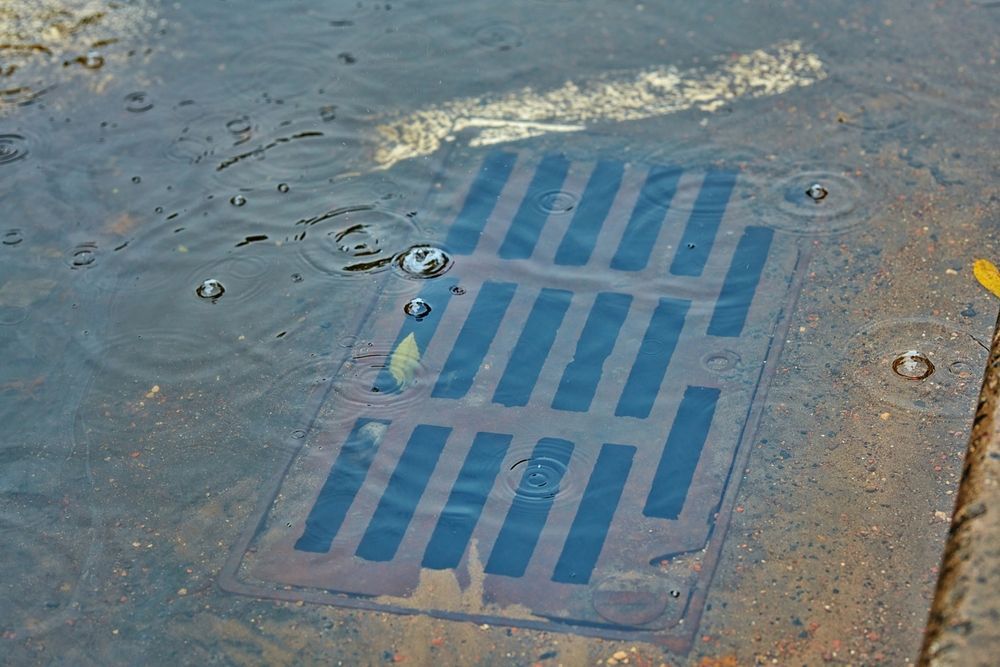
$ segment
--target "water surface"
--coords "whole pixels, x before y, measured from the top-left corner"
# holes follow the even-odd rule
[[[915,659],[935,579],[997,302],[971,278],[972,259],[996,257],[997,8],[990,3],[734,3],[512,2],[269,3],[48,0],[9,3],[0,14],[0,355],[0,557],[7,566],[0,612],[3,650],[12,664],[267,663],[585,664],[625,651],[650,664],[904,664]]]

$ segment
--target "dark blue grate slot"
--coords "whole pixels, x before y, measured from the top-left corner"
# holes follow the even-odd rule
[[[461,210],[450,229],[446,243],[451,252],[462,255],[472,254],[478,244],[481,235],[513,170],[517,156],[511,153],[497,152],[489,155],[484,161],[476,178],[472,185]]]
[[[554,438],[543,438],[537,444],[526,466],[515,496],[485,567],[486,573],[517,577],[523,576],[546,521],[562,477],[574,448],[573,442]]]
[[[624,172],[624,164],[613,161],[599,161],[592,173],[579,203],[555,256],[555,264],[566,266],[582,266],[587,264],[593,252],[600,232],[619,190]]]
[[[423,557],[422,566],[433,569],[448,569],[457,567],[463,555],[492,488],[511,440],[511,435],[481,432],[477,434],[434,530]]]
[[[668,298],[662,298],[653,314],[631,371],[615,411],[615,415],[642,418],[648,417],[657,396],[684,326],[685,317],[690,305],[690,301]]]
[[[643,512],[645,516],[667,519],[677,519],[682,511],[693,476],[708,435],[720,393],[718,389],[702,387],[687,387],[679,407],[655,474]]]
[[[482,287],[435,385],[432,393],[432,397],[455,399],[460,398],[466,394],[479,370],[500,325],[517,287],[514,283],[487,282]]]
[[[711,251],[720,225],[736,181],[736,172],[712,170],[706,174],[677,251],[670,268],[671,274],[686,276],[701,276]]]
[[[543,288],[535,302],[524,328],[511,354],[510,359],[493,397],[493,402],[510,407],[527,405],[545,361],[550,351],[563,319],[572,299],[572,293],[568,291]]]
[[[554,155],[545,157],[540,163],[499,250],[499,256],[504,259],[527,259],[532,255],[549,213],[544,207],[543,196],[558,191],[564,181],[570,165],[569,161],[564,156]]]
[[[632,299],[630,295],[614,293],[599,293],[595,301],[576,347],[574,358],[566,368],[552,404],[554,409],[585,412],[589,409],[602,375],[604,362],[613,350],[621,328],[627,316]]]
[[[675,167],[654,167],[650,171],[611,263],[611,268],[624,271],[640,271],[646,267],[662,226],[663,221],[675,195],[682,170]]]
[[[388,561],[393,559],[431,476],[450,433],[450,428],[422,424],[415,428],[386,488],[356,552],[359,557],[373,561]]]
[[[622,445],[604,444],[599,455],[552,577],[553,581],[565,583],[587,584],[600,555],[629,474],[636,448]]]
[[[773,232],[770,228],[756,227],[748,227],[743,233],[735,252],[707,331],[709,335],[732,337],[737,337],[741,335],[766,262],[773,237]]]
[[[362,418],[356,421],[347,439],[343,444],[317,499],[306,520],[304,533],[296,542],[294,548],[300,551],[322,553],[329,551],[332,541],[341,527],[354,500],[364,481],[377,449],[380,437],[389,421]]]

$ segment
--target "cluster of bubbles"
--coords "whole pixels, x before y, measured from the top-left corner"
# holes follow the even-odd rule
[[[436,278],[450,270],[452,263],[450,255],[443,248],[427,243],[413,245],[393,255],[384,255],[384,243],[377,225],[351,221],[346,214],[369,211],[371,207],[359,207],[329,213],[314,219],[304,221],[304,230],[295,239],[304,239],[310,225],[335,217],[347,217],[348,225],[325,235],[333,243],[324,249],[327,256],[339,255],[347,258],[365,260],[360,262],[352,262],[338,268],[337,273],[368,273],[393,267],[402,278],[420,280]],[[225,288],[217,278],[207,278],[195,289],[198,296],[215,302],[223,295]],[[415,299],[404,306],[405,314],[420,321],[430,313],[432,307],[422,299]],[[231,206],[244,207],[248,200],[241,194],[236,194],[229,199]],[[300,273],[292,273],[291,281],[297,283],[305,280]],[[290,191],[287,183],[280,183],[276,188],[283,193]],[[464,289],[456,286],[451,289],[454,294],[464,293]]]

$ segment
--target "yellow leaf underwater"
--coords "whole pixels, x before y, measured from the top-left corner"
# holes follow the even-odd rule
[[[400,342],[392,353],[389,362],[389,370],[400,389],[412,382],[420,361],[420,351],[412,332]]]
[[[1000,270],[991,262],[985,259],[979,259],[974,262],[973,267],[973,273],[980,284],[997,297],[1000,297]]]

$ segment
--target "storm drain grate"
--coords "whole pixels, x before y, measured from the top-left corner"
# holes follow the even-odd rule
[[[443,183],[439,200],[456,191],[445,247],[455,260],[452,270],[437,279],[398,281],[379,295],[365,329],[374,349],[387,351],[369,369],[363,350],[347,363],[315,408],[322,414],[268,496],[266,506],[227,566],[223,587],[248,594],[665,643],[683,650],[697,630],[746,448],[781,333],[784,309],[794,295],[802,263],[798,240],[750,217],[736,170],[631,165],[617,161],[573,162],[564,157],[494,152],[461,184]],[[418,319],[403,311],[417,297],[431,309]],[[364,385],[368,401],[337,387]]]

